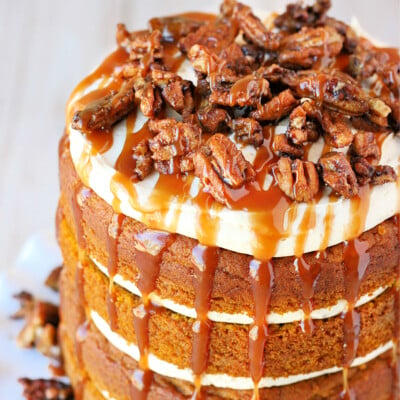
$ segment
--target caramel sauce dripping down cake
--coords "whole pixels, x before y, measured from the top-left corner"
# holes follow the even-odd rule
[[[330,0],[317,0],[313,5],[289,4],[282,14],[273,14],[265,23],[246,5],[233,0],[224,0],[217,15],[196,12],[150,19],[148,29],[130,32],[124,24],[117,25],[117,48],[73,90],[67,105],[65,134],[60,143],[60,196],[56,234],[65,260],[60,282],[61,300],[60,338],[65,366],[77,399],[255,399],[400,399],[400,177],[400,61],[398,49],[377,47],[350,26],[329,15]]]

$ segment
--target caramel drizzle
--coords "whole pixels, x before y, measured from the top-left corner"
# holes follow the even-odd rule
[[[260,261],[252,258],[249,267],[252,293],[254,304],[254,323],[250,326],[249,333],[249,371],[254,384],[253,399],[259,400],[259,390],[258,386],[260,381],[263,376],[265,363],[264,358],[264,350],[268,335],[268,329],[267,316],[269,312],[269,307],[272,290],[274,282],[274,276],[273,265],[271,261]]]
[[[161,266],[162,256],[168,245],[171,243],[172,235],[159,231],[145,231],[134,234],[135,246],[136,250],[135,255],[135,263],[138,270],[138,278],[136,284],[141,293],[143,303],[133,310],[133,320],[136,337],[140,355],[138,368],[133,372],[131,390],[132,398],[142,400],[146,400],[153,380],[153,373],[148,366],[149,342],[149,325],[151,316],[156,312],[156,308],[152,303],[150,299],[150,295],[155,289]]]
[[[119,240],[122,230],[122,226],[125,216],[121,214],[113,214],[111,221],[108,227],[107,238],[108,267],[109,285],[107,295],[107,307],[111,330],[115,331],[118,330],[117,310],[116,303],[116,294],[114,288],[114,278],[117,272],[118,264],[118,246]]]
[[[209,247],[199,244],[192,249],[192,261],[194,265],[193,284],[195,295],[194,305],[197,316],[192,328],[193,333],[192,346],[191,366],[194,376],[195,389],[193,394],[192,399],[203,399],[201,382],[202,376],[206,371],[209,357],[209,346],[212,326],[212,322],[208,319],[208,312],[210,308],[210,302],[214,279],[215,272],[218,264],[219,256],[219,249],[215,247]]]
[[[303,332],[309,335],[313,332],[314,328],[314,324],[311,317],[311,313],[313,309],[313,305],[312,301],[316,284],[320,275],[322,264],[320,258],[324,257],[324,253],[318,253],[319,259],[315,258],[314,262],[312,264],[308,264],[305,260],[303,256],[295,260],[295,264],[297,268],[299,277],[301,281],[303,293],[303,297],[302,308],[304,313],[304,317],[300,324]]]
[[[344,342],[343,340],[343,390],[341,393],[341,399],[350,400],[355,399],[355,396],[348,384],[348,370],[356,357],[359,342],[360,326],[360,314],[355,308],[359,293],[359,289],[370,261],[370,256],[368,252],[369,248],[368,242],[354,239],[345,243],[344,254],[344,269],[345,297],[348,303],[347,310],[342,313]]]

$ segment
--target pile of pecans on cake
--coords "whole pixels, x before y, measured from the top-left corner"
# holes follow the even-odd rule
[[[264,145],[264,128],[288,117],[288,126],[285,134],[275,134],[271,148],[279,158],[270,170],[281,190],[289,197],[299,202],[311,201],[325,184],[337,194],[349,199],[358,194],[360,185],[376,185],[396,180],[396,173],[390,166],[378,165],[381,153],[377,140],[377,135],[398,131],[400,126],[400,65],[398,56],[393,60],[388,52],[374,47],[368,40],[361,38],[347,24],[327,16],[331,0],[317,0],[314,5],[290,4],[284,13],[275,17],[268,29],[249,7],[233,0],[224,0],[219,17],[212,20],[181,16],[151,19],[149,30],[129,33],[123,24],[117,28],[117,43],[129,53],[129,62],[119,69],[115,78],[121,81],[120,89],[78,111],[74,116],[72,127],[85,132],[104,132],[138,106],[149,119],[148,127],[153,137],[140,142],[133,149],[135,164],[133,179],[142,180],[154,169],[163,174],[194,173],[217,201],[227,203],[224,187],[237,189],[255,180],[257,176],[255,169],[244,157],[240,149],[234,142],[259,147]],[[175,43],[188,59],[197,75],[197,86],[165,66],[165,46]],[[322,136],[327,149],[316,164],[307,160],[306,149]],[[178,118],[166,118],[165,107],[174,109]]]

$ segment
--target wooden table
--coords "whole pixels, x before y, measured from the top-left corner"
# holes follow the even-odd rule
[[[2,226],[0,233],[0,268],[11,268],[19,249],[29,235],[42,230],[54,230],[54,218],[58,195],[57,168],[57,145],[64,128],[64,107],[69,94],[78,81],[84,77],[115,45],[114,38],[115,27],[118,22],[125,22],[130,29],[144,27],[150,16],[200,9],[215,11],[219,3],[209,0],[184,1],[124,0],[111,1],[101,0],[0,0],[0,46],[2,55],[0,65],[0,219]],[[330,14],[350,21],[351,16],[357,15],[362,25],[379,39],[393,45],[399,45],[400,0],[332,0],[334,4]],[[247,2],[258,9],[283,7],[285,1],[274,0],[254,1]]]

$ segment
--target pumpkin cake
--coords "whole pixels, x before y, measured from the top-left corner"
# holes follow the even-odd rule
[[[123,24],[117,26],[117,49],[77,86],[68,101],[65,132],[59,148],[61,194],[57,214],[57,234],[64,261],[60,284],[61,304],[60,338],[65,366],[77,399],[281,399],[400,399],[400,314],[400,137],[400,61],[398,49],[379,48],[344,23],[327,15],[330,1],[318,0],[314,5],[290,4],[283,14],[272,14],[263,22],[243,3],[225,0],[218,15],[194,13],[151,19],[147,30],[129,32]]]

